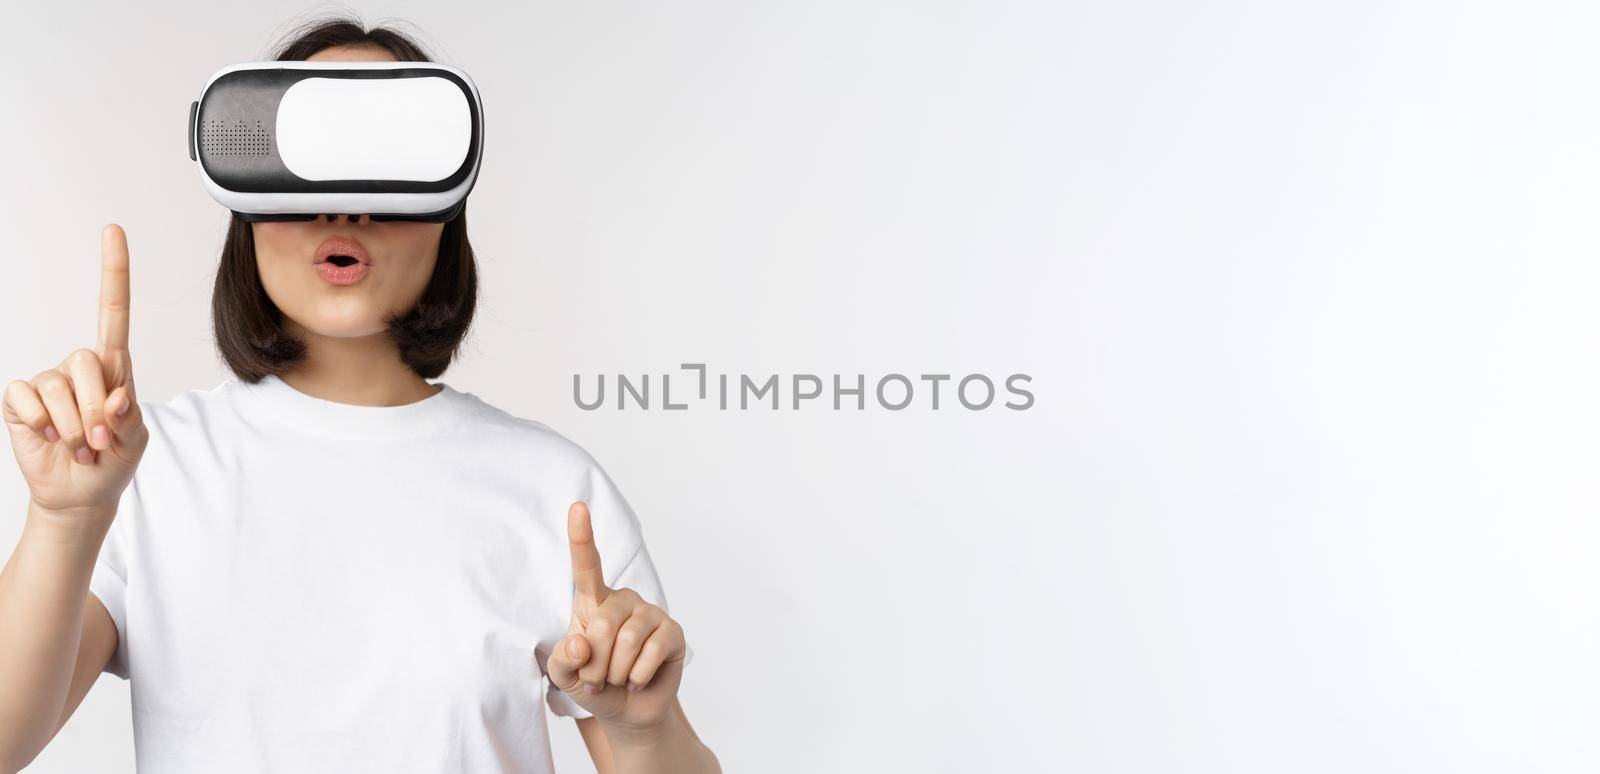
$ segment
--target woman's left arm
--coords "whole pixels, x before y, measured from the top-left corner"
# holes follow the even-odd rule
[[[575,593],[568,636],[557,643],[545,667],[551,682],[594,717],[577,721],[600,774],[721,774],[718,760],[696,735],[676,698],[687,651],[682,627],[659,607],[648,602],[631,589],[609,589],[605,584],[587,505],[580,502],[570,507],[568,528]]]

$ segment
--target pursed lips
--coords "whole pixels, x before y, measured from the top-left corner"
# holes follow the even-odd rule
[[[362,244],[352,236],[336,235],[324,240],[315,252],[314,271],[324,280],[335,286],[350,286],[360,282],[368,275],[370,264],[370,257]]]
[[[322,242],[314,253],[314,264],[329,262],[338,256],[343,256],[353,259],[354,263],[370,266],[371,262],[370,256],[362,244],[354,237],[339,235],[330,237]],[[339,261],[332,261],[337,265],[350,265],[351,262]]]

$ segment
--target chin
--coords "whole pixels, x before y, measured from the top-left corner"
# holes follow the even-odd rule
[[[361,338],[381,334],[387,332],[387,325],[375,323],[370,325],[358,326],[324,326],[307,328],[321,336],[329,338]]]
[[[347,312],[343,310],[319,310],[318,313],[295,318],[296,322],[310,332],[320,336],[334,338],[352,338],[369,336],[386,332],[388,327],[380,315],[371,310],[361,309]]]

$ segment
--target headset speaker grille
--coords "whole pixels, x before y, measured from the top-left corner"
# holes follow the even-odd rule
[[[263,126],[261,121],[227,120],[217,119],[204,121],[201,130],[201,147],[208,156],[244,156],[263,157],[272,155],[270,132]]]

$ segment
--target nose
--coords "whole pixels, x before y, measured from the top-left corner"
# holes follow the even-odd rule
[[[371,222],[369,214],[325,214],[318,217],[320,221],[335,225],[339,224],[356,225],[366,224]]]

